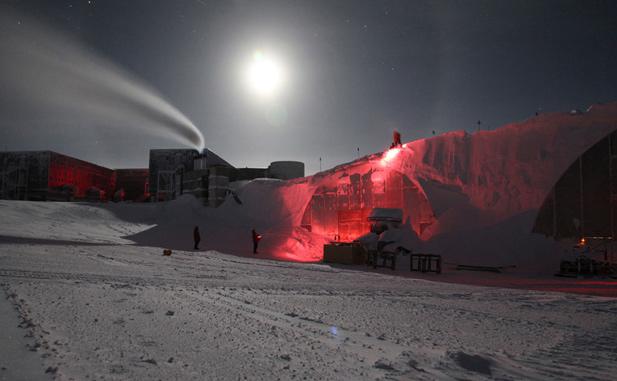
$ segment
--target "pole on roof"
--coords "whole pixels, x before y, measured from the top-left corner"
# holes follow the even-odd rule
[[[610,216],[610,231],[611,239],[615,239],[614,224],[614,198],[613,185],[614,187],[613,180],[613,167],[612,169],[614,154],[612,148],[613,141],[612,136],[616,134],[612,133],[608,138],[609,139],[608,143],[609,167],[609,204],[610,212],[609,210]]]
[[[582,154],[579,158],[579,174],[580,196],[580,221],[581,219],[580,228],[580,232],[581,238],[585,236],[584,232],[585,222],[584,217],[585,219],[584,208],[584,200],[583,167],[583,156]]]

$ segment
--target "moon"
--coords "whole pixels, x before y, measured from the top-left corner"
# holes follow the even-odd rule
[[[250,62],[247,67],[245,74],[246,82],[250,91],[254,94],[261,98],[271,98],[280,92],[284,84],[286,78],[285,71],[281,63],[273,56],[258,50],[254,52]]]

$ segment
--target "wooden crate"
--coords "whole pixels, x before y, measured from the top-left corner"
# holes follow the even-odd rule
[[[357,244],[341,243],[324,244],[324,253],[323,262],[329,263],[350,264],[364,264],[366,260],[365,252],[360,245]]]

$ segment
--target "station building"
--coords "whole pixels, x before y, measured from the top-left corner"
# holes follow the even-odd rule
[[[104,167],[52,151],[17,151],[13,152],[0,152],[0,199],[67,201],[92,197],[95,193],[98,199],[106,199],[112,195],[116,188],[116,181],[114,171]]]
[[[273,162],[268,168],[236,168],[212,151],[205,149],[201,152],[193,149],[151,149],[148,168],[111,169],[52,151],[10,151],[0,152],[0,199],[55,201],[72,201],[76,200],[95,201],[164,201],[173,199],[183,194],[191,194],[203,200],[205,205],[217,207],[243,182],[259,178],[269,178],[287,180],[304,176],[304,163],[292,161]]]
[[[192,149],[152,149],[150,153],[149,165],[150,181],[150,192],[153,201],[163,201],[173,199],[183,194],[191,194],[203,200],[209,206],[216,207],[223,203],[230,194],[245,182],[259,178],[265,178],[287,180],[304,177],[304,164],[296,161],[279,161],[271,163],[268,168],[236,168],[215,153],[205,148],[201,153]]]

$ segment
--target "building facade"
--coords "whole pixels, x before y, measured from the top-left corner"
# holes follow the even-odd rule
[[[202,153],[192,149],[152,149],[149,158],[149,168],[111,169],[65,155],[50,151],[26,151],[0,152],[0,199],[66,201],[78,200],[99,201],[164,201],[173,199],[183,194],[191,194],[203,200],[205,205],[216,207],[223,203],[238,185],[257,178],[273,178],[285,180],[304,176],[304,164],[299,162],[274,162],[267,168],[236,168],[207,148]]]
[[[115,199],[115,194],[122,190],[123,195],[122,200],[142,201],[148,198],[148,169],[121,169],[115,170],[103,167],[89,162],[51,151],[15,151],[11,152],[0,152],[0,199],[56,201],[87,200],[92,201],[105,201]]]
[[[149,166],[150,193],[152,201],[164,201],[173,199],[183,194],[191,194],[203,200],[205,205],[216,207],[222,204],[235,188],[244,182],[259,178],[271,178],[283,180],[287,180],[304,176],[304,164],[296,161],[284,161],[274,162],[267,168],[236,168],[213,152],[207,149],[200,153],[191,149],[154,149],[150,151]]]
[[[106,198],[113,194],[115,187],[115,176],[113,170],[65,155],[50,151],[19,151],[15,152],[0,152],[0,197],[6,199],[29,200],[63,200],[83,199],[95,192],[101,197]]]
[[[119,169],[115,170],[116,182],[116,194],[122,192],[121,200],[127,200],[139,202],[148,200],[150,196],[149,181],[149,168],[133,168],[131,169]]]

